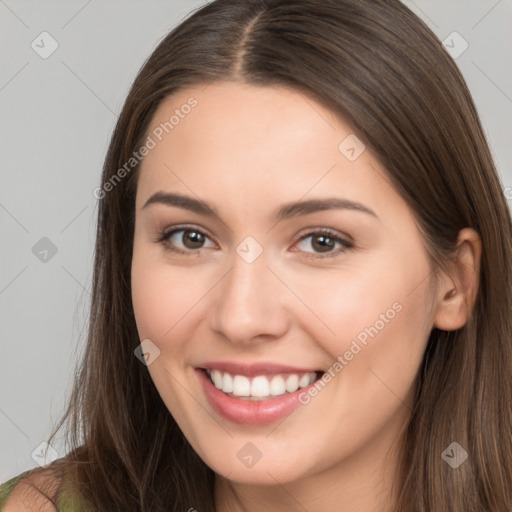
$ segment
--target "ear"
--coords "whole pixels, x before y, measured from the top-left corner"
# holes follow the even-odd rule
[[[455,255],[455,259],[448,262],[449,274],[444,273],[437,290],[436,306],[434,318],[434,326],[441,330],[449,331],[458,329],[465,325],[470,315],[475,302],[478,290],[481,258],[481,240],[477,232],[471,228],[464,228],[459,233]]]

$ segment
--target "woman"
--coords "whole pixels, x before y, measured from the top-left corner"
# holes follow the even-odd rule
[[[8,484],[7,493],[18,483],[4,508],[33,510],[346,511],[503,511],[512,508],[512,348],[512,225],[509,211],[474,105],[461,75],[434,35],[398,0],[316,0],[217,0],[192,14],[163,40],[136,77],[114,132],[96,197],[100,200],[91,317],[87,349],[67,411],[57,428],[68,422],[70,453],[44,470],[25,473]]]

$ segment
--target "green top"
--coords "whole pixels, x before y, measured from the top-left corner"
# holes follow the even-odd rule
[[[85,501],[73,496],[69,491],[64,488],[61,496],[57,503],[57,508],[58,512],[87,512]],[[27,475],[28,471],[26,471],[1,484],[0,485],[0,512],[2,511],[8,497],[16,485],[23,477]]]

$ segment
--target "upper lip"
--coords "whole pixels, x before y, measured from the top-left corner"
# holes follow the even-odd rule
[[[322,371],[314,368],[295,367],[277,363],[267,362],[251,363],[253,364],[222,361],[215,361],[198,365],[198,368],[209,370],[217,370],[227,372],[233,375],[258,376],[259,375],[285,373],[298,373],[298,374]]]

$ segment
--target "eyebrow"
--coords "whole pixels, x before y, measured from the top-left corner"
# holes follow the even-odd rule
[[[343,209],[361,212],[378,218],[377,214],[372,210],[360,203],[341,198],[326,198],[324,199],[314,199],[289,203],[283,205],[275,212],[274,217],[276,220],[281,221],[295,217],[333,209]],[[143,209],[153,204],[161,204],[183,208],[201,215],[208,216],[219,216],[217,209],[204,201],[180,194],[163,192],[159,191],[152,195],[145,203],[142,208]]]

